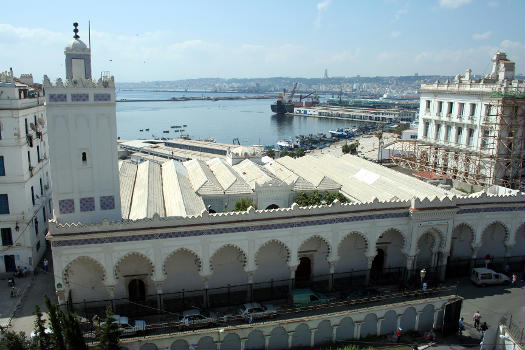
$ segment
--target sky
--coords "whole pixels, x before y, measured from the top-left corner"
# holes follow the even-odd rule
[[[73,37],[72,23],[78,21],[81,39],[88,45],[88,21],[91,21],[91,45],[94,77],[102,71],[110,71],[118,82],[132,82],[215,77],[223,78],[288,77],[321,77],[326,68],[329,76],[352,76],[455,75],[469,68],[476,74],[485,74],[491,71],[491,56],[499,49],[516,63],[516,72],[523,75],[525,64],[525,1],[521,0],[315,0],[192,0],[127,1],[111,0],[73,1],[69,0],[37,1],[27,0],[23,4],[13,1],[3,2],[0,23],[0,70],[14,69],[15,75],[31,72],[38,83],[46,73],[52,80],[65,75],[63,49]]]

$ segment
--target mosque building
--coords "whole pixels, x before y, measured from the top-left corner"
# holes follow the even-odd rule
[[[517,191],[500,192],[496,190],[462,196],[354,156],[309,155],[298,159],[284,157],[263,165],[248,159],[233,165],[221,159],[157,162],[150,159],[137,164],[128,160],[119,162],[117,156],[115,84],[113,77],[106,74],[96,81],[92,79],[90,51],[75,31],[75,38],[65,47],[66,79],[52,83],[48,77],[44,77],[53,186],[53,217],[49,224],[48,238],[52,247],[56,291],[60,302],[87,302],[112,299],[146,300],[151,296],[164,296],[164,301],[182,291],[199,291],[204,304],[224,287],[236,286],[250,300],[259,287],[270,282],[288,287],[298,283],[326,280],[331,289],[341,276],[361,276],[365,283],[390,271],[403,271],[399,276],[408,278],[423,267],[443,280],[450,265],[465,263],[467,268],[489,254],[494,262],[506,259],[523,260],[525,239],[524,194]],[[316,191],[338,191],[348,198],[348,203],[335,202],[311,207],[300,207],[294,202],[299,193]],[[259,209],[250,208],[244,212],[232,212],[233,205],[241,198],[251,198]]]

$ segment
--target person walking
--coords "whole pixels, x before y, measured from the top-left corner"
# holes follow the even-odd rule
[[[43,261],[43,268],[45,272],[48,272],[48,266],[49,262],[47,258],[44,258]]]
[[[517,276],[514,272],[512,275],[511,282],[511,286],[514,287],[516,286],[517,278]]]
[[[488,326],[486,322],[482,322],[484,323],[480,326],[480,330],[482,333],[481,340],[483,341],[486,330],[487,332]]]
[[[474,326],[476,330],[479,330],[480,324],[480,322],[481,316],[479,311],[476,311],[473,316]]]
[[[462,336],[462,332],[465,330],[464,319],[465,318],[461,317],[459,322],[458,333],[461,337]]]

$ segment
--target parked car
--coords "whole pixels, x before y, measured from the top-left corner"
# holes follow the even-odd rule
[[[292,302],[294,306],[303,306],[315,304],[326,303],[330,301],[328,297],[320,293],[313,291],[309,289],[293,289],[291,295],[292,293]]]
[[[363,289],[358,289],[354,290],[347,295],[346,298],[348,300],[355,300],[359,299],[376,297],[381,295],[380,291],[377,290],[372,288],[361,288]]]
[[[486,268],[473,268],[471,274],[471,281],[475,284],[481,286],[494,285],[501,284],[505,284],[510,282],[510,278],[502,273],[498,273],[493,270]]]
[[[45,334],[49,334],[49,335],[53,333],[52,329],[48,328],[45,328],[44,331]],[[33,330],[30,334],[30,335],[29,339],[33,339],[36,335],[35,331]]]
[[[276,307],[270,304],[266,304],[262,305],[254,302],[255,303],[249,303],[243,304],[243,307],[239,311],[241,316],[248,320],[254,320],[263,318],[276,316],[277,311]]]
[[[128,317],[124,316],[117,315],[113,315],[114,320],[113,323],[118,323],[120,332],[124,336],[133,335],[139,332],[146,331],[146,323],[144,320],[140,320],[130,321]],[[100,322],[101,326],[105,322]]]
[[[180,321],[184,326],[189,327],[200,327],[218,323],[218,315],[215,313],[202,310],[197,308],[184,311],[182,317]]]

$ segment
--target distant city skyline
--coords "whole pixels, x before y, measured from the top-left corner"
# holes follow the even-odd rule
[[[3,13],[11,14],[0,20],[0,71],[12,68],[17,76],[23,73],[32,73],[36,82],[41,82],[45,73],[53,80],[65,76],[63,49],[73,36],[72,23],[78,21],[81,39],[88,45],[88,21],[90,21],[94,76],[109,70],[119,82],[163,81],[210,77],[225,78],[250,78],[287,77],[322,78],[326,69],[329,77],[342,76],[357,76],[457,75],[469,68],[477,75],[490,73],[490,59],[497,50],[505,51],[510,59],[516,62],[516,73],[523,76],[525,64],[525,2],[521,0],[461,0],[403,1],[399,0],[365,1],[322,0],[312,1],[205,1],[183,2],[159,1],[140,6],[132,2],[92,1],[83,5],[63,0],[50,3],[29,1],[23,7],[11,1],[3,4]]]

